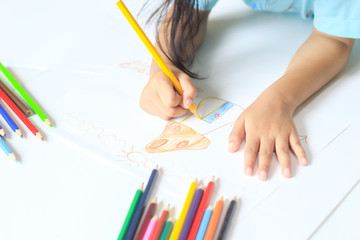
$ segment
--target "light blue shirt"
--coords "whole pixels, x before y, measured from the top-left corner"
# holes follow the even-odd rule
[[[259,11],[278,12],[285,12],[298,14],[305,19],[310,19],[314,18],[314,27],[318,30],[324,33],[335,36],[347,38],[360,38],[360,0],[243,0],[246,4],[255,10]],[[198,0],[198,9],[204,11],[210,10],[214,7],[218,0]]]

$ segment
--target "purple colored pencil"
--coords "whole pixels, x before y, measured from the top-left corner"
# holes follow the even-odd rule
[[[182,231],[180,236],[180,240],[186,240],[188,236],[190,230],[195,216],[201,200],[204,192],[203,186],[201,185],[197,190],[196,192],[192,203],[187,217]]]

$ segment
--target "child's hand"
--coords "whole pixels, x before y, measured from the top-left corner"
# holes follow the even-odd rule
[[[298,158],[298,163],[306,167],[307,163],[305,152],[299,140],[295,126],[292,119],[293,109],[285,103],[284,99],[278,94],[269,90],[261,94],[259,98],[242,113],[237,120],[229,138],[229,151],[234,152],[238,150],[242,141],[246,138],[244,169],[246,175],[252,176],[257,157],[259,154],[258,173],[258,177],[262,180],[266,181],[274,150],[282,168],[282,173],[284,177],[291,178],[290,153],[290,148]]]
[[[161,70],[154,73],[143,90],[140,100],[140,107],[145,111],[153,115],[159,116],[163,119],[168,120],[172,118],[181,116],[187,113],[188,109],[190,106],[197,93],[195,88],[193,85],[190,77],[184,73],[178,70],[173,70],[174,75],[179,79],[181,85],[183,90],[183,96],[180,96],[174,89],[173,85],[171,81]]]

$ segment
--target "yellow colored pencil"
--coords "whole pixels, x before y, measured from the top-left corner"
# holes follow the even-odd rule
[[[190,188],[187,195],[186,199],[179,217],[178,221],[177,221],[172,234],[170,238],[170,240],[175,240],[179,239],[185,222],[190,208],[193,201],[194,196],[197,189],[197,179],[195,179],[191,184]]]
[[[183,95],[183,91],[181,86],[178,80],[158,52],[154,46],[148,38],[137,22],[131,14],[123,2],[121,0],[116,3],[119,8],[127,20],[140,38],[160,68],[164,73],[172,82],[172,83],[177,91],[180,95]],[[200,119],[201,119],[198,113],[196,106],[195,106],[193,102],[189,108],[189,109],[192,113]]]

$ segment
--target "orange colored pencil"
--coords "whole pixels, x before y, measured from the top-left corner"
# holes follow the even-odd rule
[[[37,138],[43,141],[44,141],[44,139],[41,135],[39,131],[22,112],[11,99],[7,96],[5,92],[0,88],[0,97],[10,108],[18,117],[28,128]]]
[[[221,214],[224,202],[223,199],[223,197],[221,197],[217,202],[215,208],[213,212],[209,223],[208,228],[205,235],[204,240],[213,240],[215,235],[218,224]]]
[[[169,216],[170,207],[169,204],[165,210],[163,211],[161,216],[157,224],[154,232],[151,239],[156,240],[158,240],[159,239],[165,224]]]

